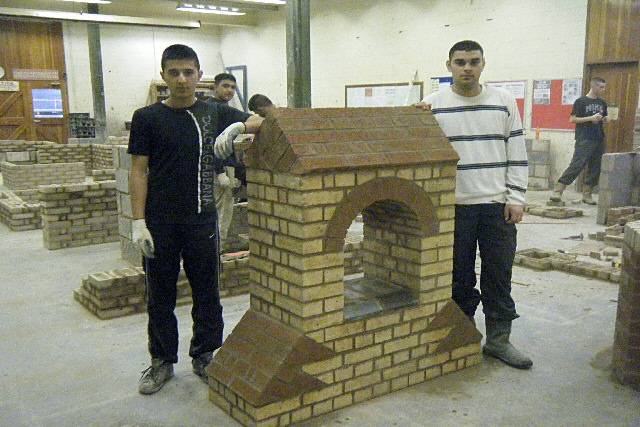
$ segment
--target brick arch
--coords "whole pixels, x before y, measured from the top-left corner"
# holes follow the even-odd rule
[[[394,177],[387,177],[383,178],[377,178],[355,187],[340,203],[329,221],[324,240],[324,252],[337,252],[342,251],[347,230],[357,214],[376,202],[387,200],[403,203],[412,210],[417,218],[422,236],[426,237],[438,234],[438,223],[432,203],[426,192],[419,186],[412,181]]]

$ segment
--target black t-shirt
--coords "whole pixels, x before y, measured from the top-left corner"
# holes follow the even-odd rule
[[[216,217],[215,199],[213,191],[216,167],[220,167],[222,161],[214,156],[213,149],[216,137],[228,126],[236,122],[245,122],[250,116],[243,112],[223,104],[210,104],[199,100],[190,107],[177,109],[169,107],[160,102],[137,110],[133,116],[128,150],[129,154],[149,156],[148,187],[144,218],[151,223],[170,223],[185,224],[214,222]]]
[[[607,115],[607,105],[604,100],[597,98],[591,98],[583,95],[574,102],[572,112],[571,114],[576,117],[589,117],[599,112],[605,118]],[[575,134],[576,140],[600,140],[604,139],[603,122],[596,123],[590,122],[576,124],[576,130]]]

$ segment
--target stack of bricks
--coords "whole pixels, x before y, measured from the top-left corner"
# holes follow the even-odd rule
[[[91,177],[94,182],[103,181],[115,181],[116,177],[115,176],[115,169],[94,169],[91,173]]]
[[[528,204],[524,209],[524,211],[532,215],[540,216],[549,218],[558,219],[564,219],[583,216],[583,211],[579,209],[562,207],[546,207],[533,204]]]
[[[640,206],[624,206],[622,207],[610,208],[607,213],[607,217],[606,224],[610,226],[611,225],[624,225],[628,222],[635,221],[640,219]]]
[[[556,253],[535,248],[517,251],[513,264],[544,271],[549,270],[555,270],[586,277],[595,278],[616,283],[620,282],[620,269],[615,267],[607,266],[584,261],[577,261],[577,255]]]
[[[22,153],[27,152],[31,161],[36,162],[36,152],[39,147],[53,145],[56,143],[45,141],[36,141],[14,140],[0,140],[0,161],[12,161],[7,159],[7,156],[11,156],[7,153]]]
[[[233,214],[224,244],[224,248],[231,252],[236,251],[248,250],[248,233],[247,210],[247,203],[245,202],[234,204]]]
[[[286,426],[479,363],[481,335],[450,298],[456,169],[457,157],[431,113],[409,108],[357,108],[349,109],[277,109],[266,119],[258,136],[246,153],[249,205],[251,306],[207,368],[211,400],[242,424],[254,426]],[[348,318],[345,311],[344,249],[346,230],[360,211],[364,219],[364,280],[404,288],[410,296],[404,305],[362,317]]]
[[[90,175],[92,168],[92,146],[89,144],[56,144],[49,146],[43,146],[38,149],[37,154],[37,162],[40,164],[47,164],[70,163],[82,162],[85,166],[86,175]]]
[[[106,140],[105,139],[105,144],[112,145],[128,145],[129,140],[129,136],[108,136]]]
[[[121,258],[135,266],[141,266],[142,253],[132,240],[132,224],[133,218],[129,185],[129,176],[131,168],[131,156],[127,152],[127,146],[119,145],[114,147],[113,152],[113,162],[115,170],[117,195],[118,223]]]
[[[39,187],[39,197],[42,205],[43,237],[45,247],[50,250],[96,244],[117,241],[117,217],[115,181],[105,181],[100,183],[88,184],[70,184],[43,186]]]
[[[344,256],[344,275],[346,276],[361,273],[363,270],[364,257],[362,249],[362,244],[363,236],[359,235],[348,234],[345,239]]]
[[[528,139],[525,140],[529,165],[529,175],[528,188],[534,190],[548,190],[550,187],[552,166],[550,151],[550,140]]]
[[[91,144],[91,155],[92,153],[91,161],[92,169],[110,169],[114,168],[113,159],[113,152],[115,148],[113,145],[103,144]]]
[[[608,153],[602,156],[602,160],[601,173],[599,183],[599,189],[597,223],[600,224],[607,224],[608,220],[607,216],[610,208],[616,207],[640,205],[640,157],[634,152],[627,153]]]
[[[623,384],[627,384],[640,391],[640,261],[640,222],[626,223],[623,250],[622,273],[618,298],[618,307],[615,328],[615,334],[613,350],[613,373]]]
[[[3,182],[4,186],[11,190],[34,189],[41,185],[59,184],[68,183],[77,183],[85,181],[85,163],[65,163],[45,164],[23,165],[17,165],[7,162],[1,162],[0,168],[3,178]]]
[[[40,203],[33,201],[37,196],[37,190],[17,190],[14,192],[0,192],[0,221],[9,227],[13,231],[21,231],[32,230],[41,228]]]
[[[81,287],[73,291],[75,300],[100,319],[108,319],[146,312],[145,287],[145,273],[141,267],[128,268],[90,274],[82,280]],[[245,253],[237,255],[225,255],[222,259],[223,270],[220,275],[219,290],[221,297],[225,297],[248,293],[249,279],[248,257]],[[191,304],[191,289],[183,269],[179,274],[177,285],[177,305]]]

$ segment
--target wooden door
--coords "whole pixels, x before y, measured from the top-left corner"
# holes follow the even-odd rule
[[[621,63],[588,64],[585,79],[585,87],[592,77],[602,77],[606,82],[606,89],[603,97],[609,106],[615,106],[619,108],[619,120],[605,124],[606,152],[624,152],[633,150],[633,139],[636,110],[638,103],[638,62]]]
[[[0,17],[0,64],[4,69],[6,74],[2,80],[18,84],[18,91],[0,91],[0,139],[47,140],[62,143],[67,143],[68,115],[68,105],[62,31],[60,22],[49,22],[7,19]],[[54,108],[46,108],[46,97],[60,99],[61,114],[53,114]]]

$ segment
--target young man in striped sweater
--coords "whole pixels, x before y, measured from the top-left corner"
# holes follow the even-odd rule
[[[465,40],[457,43],[451,48],[446,66],[453,76],[453,85],[427,96],[417,107],[431,109],[441,127],[460,157],[457,169],[453,280],[453,298],[472,321],[478,305],[482,301],[486,322],[486,341],[483,352],[517,368],[526,369],[532,367],[532,361],[512,346],[509,340],[512,320],[518,317],[511,294],[511,275],[516,246],[516,224],[522,220],[528,177],[528,165],[521,121],[514,97],[505,90],[481,85],[479,79],[485,64],[482,47],[477,42]],[[475,259],[478,244],[482,261],[479,292],[476,288]]]

